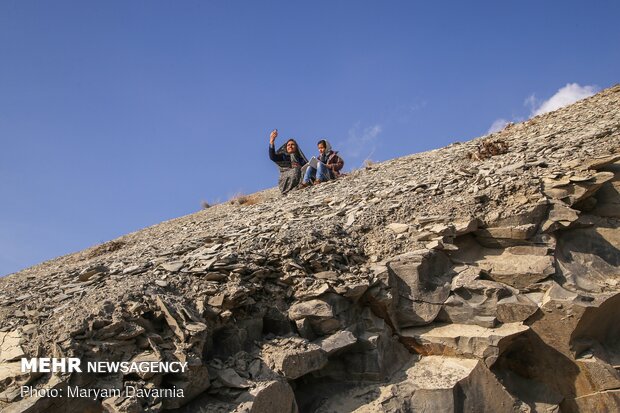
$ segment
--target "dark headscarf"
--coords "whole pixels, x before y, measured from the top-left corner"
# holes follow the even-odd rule
[[[294,163],[298,163],[300,167],[309,162],[294,139],[288,139],[284,144],[280,146],[276,153],[284,155],[285,160],[276,162],[281,169],[287,169],[291,168]],[[289,154],[286,150],[287,143],[293,141],[296,145],[296,152]]]

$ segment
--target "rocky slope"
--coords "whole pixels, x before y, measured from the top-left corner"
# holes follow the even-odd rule
[[[273,190],[163,223],[75,254],[61,257],[0,279],[0,410],[4,412],[159,412],[262,412],[539,411],[617,411],[620,407],[620,229],[620,85],[583,101],[473,141],[373,165],[336,181],[280,196]],[[187,361],[190,370],[182,374],[21,373],[19,361],[23,357],[78,357],[83,361]],[[102,389],[122,388],[127,385],[148,389],[182,389],[184,397],[21,397],[20,386],[61,390],[71,386]]]

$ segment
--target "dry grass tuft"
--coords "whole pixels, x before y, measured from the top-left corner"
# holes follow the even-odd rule
[[[240,193],[235,195],[231,198],[230,203],[234,205],[242,205],[246,206],[258,204],[261,200],[260,196],[257,194],[245,195]]]
[[[363,161],[363,167],[366,169],[371,169],[375,162],[368,158]]]
[[[97,246],[89,253],[89,257],[94,257],[108,253],[116,251],[122,248],[126,243],[123,241],[110,241]]]

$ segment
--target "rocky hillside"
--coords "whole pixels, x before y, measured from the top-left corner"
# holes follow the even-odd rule
[[[139,231],[79,253],[65,256],[0,279],[0,410],[4,412],[349,412],[455,411],[534,412],[619,411],[620,402],[620,85],[583,101],[479,139],[370,166],[338,180],[281,196],[273,189]],[[70,373],[50,374],[21,372],[19,360],[25,357],[77,357],[86,361],[187,361],[186,373]],[[42,393],[25,398],[19,387],[65,390],[72,386],[93,389],[121,389],[128,385],[141,389],[180,389],[183,398],[151,393],[147,396],[49,397]]]

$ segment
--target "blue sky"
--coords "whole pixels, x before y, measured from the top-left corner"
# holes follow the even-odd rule
[[[45,1],[2,0],[0,8],[0,276],[57,256],[77,251],[154,224],[199,210],[201,201],[223,202],[236,193],[250,193],[276,185],[278,169],[266,158],[269,130],[279,128],[280,140],[296,137],[307,155],[316,153],[316,140],[327,137],[345,158],[345,171],[360,166],[366,158],[381,161],[485,135],[494,124],[527,119],[540,108],[587,95],[620,82],[620,1],[545,1],[313,1]]]

